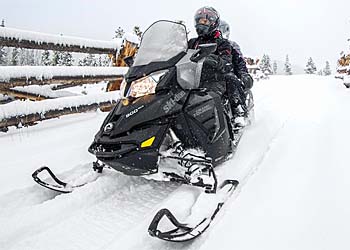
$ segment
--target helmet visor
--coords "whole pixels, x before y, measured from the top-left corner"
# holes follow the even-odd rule
[[[216,22],[217,18],[218,18],[216,13],[212,11],[208,10],[204,10],[206,11],[200,11],[196,14],[194,20],[195,18],[195,24],[201,24],[209,26]]]

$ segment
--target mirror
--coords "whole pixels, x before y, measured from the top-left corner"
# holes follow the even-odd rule
[[[128,67],[131,67],[133,65],[134,61],[134,57],[133,56],[129,56],[127,57],[126,57],[123,59],[125,63],[126,63]]]

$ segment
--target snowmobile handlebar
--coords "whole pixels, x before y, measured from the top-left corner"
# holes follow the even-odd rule
[[[212,43],[208,44],[203,44],[199,45],[199,50],[194,53],[190,58],[191,61],[196,63],[200,61],[200,60],[213,53],[216,51],[217,45],[215,43]]]

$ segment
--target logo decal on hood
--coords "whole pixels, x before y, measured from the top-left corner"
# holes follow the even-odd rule
[[[179,91],[181,92],[176,93],[173,98],[170,98],[163,107],[163,109],[165,113],[169,113],[171,110],[176,104],[176,102],[177,102],[183,98],[186,94],[184,91]]]
[[[125,118],[129,118],[131,116],[135,114],[140,110],[145,107],[143,106],[145,105],[143,105],[139,107],[126,114]]]

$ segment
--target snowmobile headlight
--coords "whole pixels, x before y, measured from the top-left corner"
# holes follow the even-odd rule
[[[154,94],[158,83],[159,83],[161,78],[167,73],[167,70],[157,72],[153,73],[148,76],[144,77],[132,82],[128,90],[126,92],[127,84],[125,80],[123,80],[123,81],[120,88],[122,96],[122,98],[127,98],[129,97],[136,98],[151,94]]]

